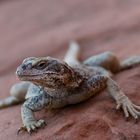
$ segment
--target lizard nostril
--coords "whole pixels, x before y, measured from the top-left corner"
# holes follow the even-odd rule
[[[16,73],[16,75],[20,75],[20,71],[19,68],[17,68]]]

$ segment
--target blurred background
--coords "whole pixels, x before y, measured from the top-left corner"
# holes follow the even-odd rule
[[[12,84],[19,81],[15,77],[15,72],[16,68],[21,62],[25,58],[29,56],[51,56],[56,57],[62,59],[68,47],[68,43],[72,40],[78,41],[81,46],[82,52],[82,60],[92,55],[103,52],[107,50],[114,52],[121,60],[129,56],[136,54],[140,54],[140,0],[1,0],[0,3],[0,86],[0,98],[3,98],[9,95],[9,90]]]

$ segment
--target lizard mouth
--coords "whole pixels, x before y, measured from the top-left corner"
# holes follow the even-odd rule
[[[43,76],[44,75],[60,75],[58,73],[50,71],[47,72],[34,74],[23,74],[16,72],[17,77],[21,80],[30,79],[35,79]]]

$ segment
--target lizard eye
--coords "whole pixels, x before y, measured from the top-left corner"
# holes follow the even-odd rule
[[[41,63],[37,64],[36,68],[40,70],[44,69],[44,67],[45,69],[47,65],[46,62],[39,62]]]

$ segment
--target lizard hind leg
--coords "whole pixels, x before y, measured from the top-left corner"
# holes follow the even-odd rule
[[[92,56],[84,61],[83,63],[86,65],[91,66],[97,66],[102,67],[107,70],[113,73],[115,73],[119,72],[120,68],[120,63],[118,59],[114,54],[115,53],[109,52],[111,51],[106,51],[106,52],[96,55]]]
[[[10,91],[10,96],[4,99],[0,100],[0,109],[10,106],[23,102],[25,100],[25,96],[28,89],[30,83],[28,82],[23,82],[13,85]]]
[[[69,45],[69,48],[64,58],[65,63],[66,62],[71,66],[75,65],[80,64],[79,60],[80,52],[80,47],[78,43],[74,41],[71,41]]]

